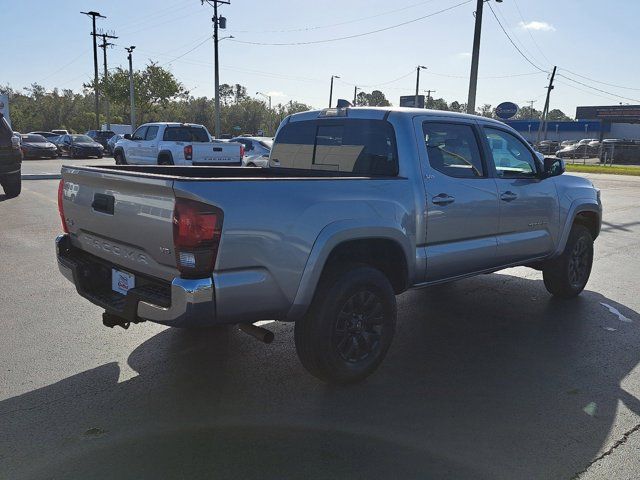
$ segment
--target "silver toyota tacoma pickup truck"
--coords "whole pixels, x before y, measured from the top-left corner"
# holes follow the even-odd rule
[[[79,294],[104,309],[103,324],[111,326],[150,321],[176,327],[202,327],[233,323],[258,337],[265,329],[251,324],[261,320],[295,321],[295,342],[300,361],[312,374],[327,382],[348,383],[363,379],[377,368],[390,347],[396,324],[396,295],[410,288],[424,287],[519,265],[542,269],[545,286],[552,295],[565,298],[578,295],[588,282],[593,258],[593,243],[601,230],[600,192],[585,178],[565,175],[563,160],[540,157],[517,132],[500,122],[475,116],[417,109],[389,108],[344,108],[298,113],[285,119],[277,131],[267,170],[220,167],[145,166],[63,167],[59,191],[59,210],[65,233],[56,239],[58,265],[63,275],[74,283]]]

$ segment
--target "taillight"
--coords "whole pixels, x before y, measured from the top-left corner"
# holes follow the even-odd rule
[[[65,233],[69,233],[69,231],[66,223],[65,218],[63,207],[64,185],[64,180],[61,179],[59,183],[58,192],[58,209],[62,225],[63,230]]]
[[[184,147],[184,154],[185,160],[192,160],[193,154],[193,149],[192,145],[188,145]]]
[[[223,220],[223,212],[219,208],[192,200],[177,198],[174,209],[173,224],[174,247],[176,256],[177,266],[183,277],[190,278],[200,278],[212,275],[214,268],[221,236]]]

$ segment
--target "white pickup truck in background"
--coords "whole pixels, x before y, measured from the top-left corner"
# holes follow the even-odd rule
[[[208,165],[241,166],[244,153],[244,146],[239,143],[214,141],[204,125],[166,122],[142,124],[132,135],[125,135],[123,139],[118,141],[112,152],[117,165]]]

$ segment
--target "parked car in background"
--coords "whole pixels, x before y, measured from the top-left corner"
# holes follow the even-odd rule
[[[69,134],[68,130],[64,129],[52,129],[51,132],[60,135],[67,135]]]
[[[614,139],[603,139],[599,152],[599,159],[601,163],[606,163],[633,164],[640,165],[640,140]]]
[[[599,153],[599,147],[592,147],[587,143],[576,143],[560,150],[556,152],[556,156],[560,158],[590,158],[597,157]]]
[[[242,161],[242,166],[253,167],[268,167],[269,161],[269,156],[273,143],[273,138],[267,137],[239,136],[241,137],[235,137],[228,141],[232,142],[241,143],[244,147],[244,155]]]
[[[117,164],[164,165],[213,165],[240,166],[244,148],[242,144],[236,143],[213,141],[207,129],[203,125],[166,122],[144,124],[137,128],[133,135],[125,134],[124,139],[118,142],[114,149],[113,156]]]
[[[574,140],[565,140],[560,143],[560,147],[561,149],[575,144],[578,143]]]
[[[57,142],[57,145],[62,155],[66,155],[72,158],[84,158],[91,157],[102,158],[103,156],[104,147],[86,135],[80,134],[67,134],[60,137]]]
[[[25,159],[58,158],[58,150],[55,144],[51,142],[42,135],[34,134],[23,134],[21,137],[21,150]]]
[[[31,131],[33,132],[29,132],[29,134],[33,134],[40,135],[44,137],[53,143],[54,140],[60,136],[61,135],[53,132],[41,131]]]
[[[582,139],[577,142],[578,145],[583,145],[588,144],[595,141],[598,141],[598,139],[592,138],[588,139]]]
[[[561,148],[559,142],[551,140],[544,140],[539,142],[537,146],[537,151],[544,154],[553,154]]]
[[[518,265],[540,268],[547,291],[561,299],[578,296],[588,281],[593,258],[593,242],[600,232],[602,210],[599,192],[587,178],[564,175],[564,161],[537,154],[515,130],[496,120],[451,112],[390,108],[347,108],[305,112],[288,116],[280,125],[272,148],[269,169],[142,166],[63,166],[59,192],[59,211],[65,233],[56,238],[57,263],[64,277],[75,284],[78,294],[104,309],[103,323],[110,327],[148,321],[183,328],[233,324],[265,340],[270,332],[252,323],[272,319],[295,322],[293,335],[299,359],[309,372],[324,381],[342,384],[360,381],[373,372],[384,359],[394,336],[397,312],[396,295],[414,287],[425,287]],[[508,300],[527,302],[532,292],[523,289],[520,297]],[[78,186],[78,195],[67,194],[71,186]]]
[[[86,132],[86,135],[93,139],[96,142],[102,144],[103,148],[107,149],[107,144],[108,140],[114,136],[115,132],[108,130],[90,130]]]
[[[11,198],[16,197],[20,194],[21,188],[21,165],[23,156],[20,147],[20,140],[14,134],[11,128],[1,112],[0,113],[0,183],[7,197]]]
[[[105,148],[105,152],[110,155],[113,155],[113,153],[116,143],[124,138],[124,134],[115,134],[109,139]]]

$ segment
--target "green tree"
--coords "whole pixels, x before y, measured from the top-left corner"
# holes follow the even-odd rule
[[[481,116],[491,118],[495,117],[494,116],[493,110],[491,105],[489,104],[483,104],[480,108],[478,112]]]
[[[390,102],[385,97],[384,93],[379,90],[373,90],[370,94],[363,91],[359,92],[356,98],[356,106],[391,106]]]
[[[573,120],[565,114],[565,113],[558,109],[552,109],[554,110],[550,110],[548,114],[547,119],[551,121],[568,121]]]
[[[184,99],[189,94],[171,72],[154,62],[150,62],[143,70],[134,71],[133,76],[137,119],[138,123],[143,123],[149,119],[157,119],[160,112],[172,100]],[[117,67],[115,71],[110,74],[106,82],[104,78],[101,79],[101,90],[109,99],[111,103],[124,107],[129,104],[129,72],[121,67]],[[88,90],[93,90],[93,83],[83,85]]]

